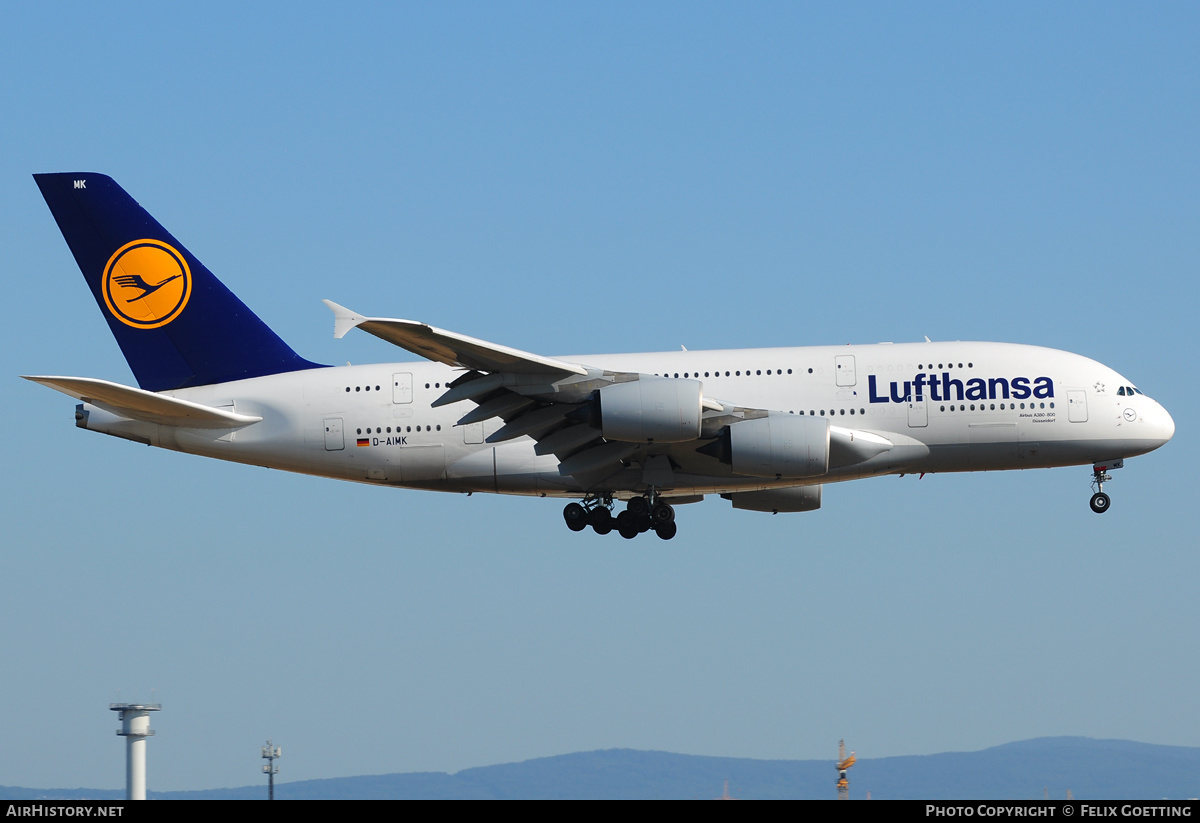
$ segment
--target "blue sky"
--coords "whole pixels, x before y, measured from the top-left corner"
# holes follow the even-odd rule
[[[0,785],[121,787],[125,763],[110,700],[160,700],[148,761],[151,790],[210,788],[258,781],[258,748],[269,735],[284,746],[281,780],[467,767],[589,749],[622,747],[762,758],[833,758],[839,737],[865,757],[975,749],[1027,737],[1068,734],[1200,746],[1195,480],[1194,325],[1200,216],[1200,11],[1192,4],[378,4],[339,10],[304,4],[167,5],[46,3],[7,6],[0,42],[0,257],[13,307],[0,335],[9,435],[1,440],[4,598],[0,598]],[[365,333],[334,341],[326,297],[368,314],[408,317],[543,354],[961,339],[1019,341],[1076,351],[1111,365],[1165,405],[1177,421],[1176,439],[1114,475],[1112,511],[1099,518],[1087,508],[1089,469],[875,479],[827,487],[820,512],[770,517],[712,500],[680,510],[680,537],[670,543],[567,533],[555,501],[392,491],[206,461],[75,430],[72,401],[16,376],[65,373],[133,381],[30,175],[75,169],[111,174],[306,358],[326,363],[406,359]]]

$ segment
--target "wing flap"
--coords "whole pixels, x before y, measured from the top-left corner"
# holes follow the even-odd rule
[[[48,387],[81,401],[130,419],[176,427],[214,429],[239,428],[261,421],[261,417],[240,414],[95,378],[51,376],[23,376],[23,378]]]

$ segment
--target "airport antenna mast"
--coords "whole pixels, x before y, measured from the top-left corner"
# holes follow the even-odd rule
[[[262,771],[268,775],[269,795],[268,800],[274,800],[274,777],[278,772],[280,768],[273,763],[275,759],[281,757],[281,747],[274,746],[271,740],[269,739],[262,748],[262,758],[267,760],[267,764],[262,766]]]

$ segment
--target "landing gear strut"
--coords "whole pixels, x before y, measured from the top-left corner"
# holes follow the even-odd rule
[[[1100,514],[1105,512],[1109,509],[1111,502],[1110,498],[1103,490],[1103,484],[1111,480],[1111,476],[1107,472],[1107,468],[1120,468],[1123,461],[1117,461],[1111,465],[1093,465],[1093,475],[1092,486],[1094,493],[1090,500],[1090,506],[1093,512]]]
[[[626,512],[622,515],[630,515],[627,519],[631,526],[636,526],[636,531],[627,535],[631,537],[637,534],[652,530],[662,539],[667,540],[671,539],[677,534],[674,508],[664,500],[655,489],[651,489],[645,497],[635,497],[630,500]],[[625,537],[627,532],[621,532]]]
[[[638,496],[630,499],[625,510],[614,517],[611,512],[612,496],[586,498],[582,503],[571,502],[564,507],[563,516],[568,528],[574,531],[581,531],[590,525],[597,534],[606,534],[615,529],[626,539],[631,539],[642,533],[653,530],[661,539],[670,540],[677,534],[674,509],[660,497],[656,491],[652,490],[647,496]]]

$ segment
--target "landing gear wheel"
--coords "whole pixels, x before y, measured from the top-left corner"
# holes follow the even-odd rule
[[[590,524],[595,532],[602,535],[607,534],[614,528],[614,520],[609,509],[599,505],[588,513],[588,519]]]
[[[677,534],[677,524],[673,521],[657,526],[655,530],[658,537],[664,540],[670,540]]]
[[[1092,511],[1098,514],[1104,513],[1109,509],[1111,502],[1110,498],[1103,490],[1104,483],[1111,481],[1111,476],[1107,473],[1107,468],[1120,468],[1123,462],[1118,460],[1108,464],[1097,464],[1093,466],[1093,477],[1092,486],[1094,493],[1091,498],[1090,505]]]
[[[568,503],[563,510],[563,516],[567,526],[571,530],[577,532],[583,530],[588,525],[589,519],[587,510],[581,505],[577,503]]]
[[[616,518],[616,524],[618,532],[627,539],[631,539],[640,533],[637,523],[637,516],[628,511],[627,510],[620,512]]]
[[[648,501],[643,497],[632,497],[627,504],[627,510],[635,515],[646,513],[649,509]]]
[[[651,518],[655,528],[674,522],[675,518],[675,513],[673,509],[669,504],[664,503],[660,503],[651,510]]]

